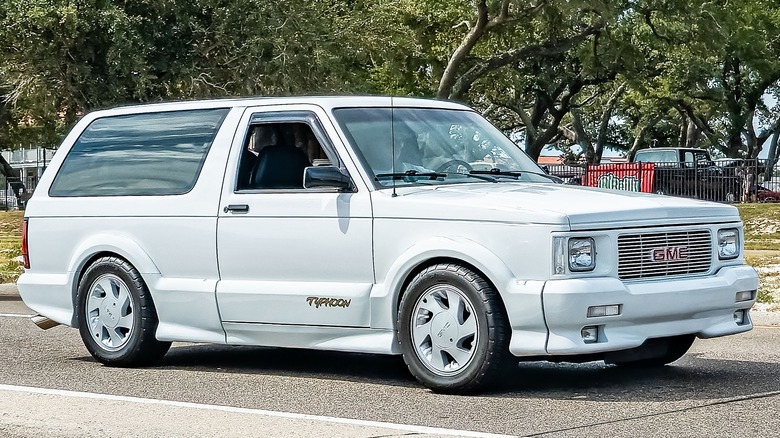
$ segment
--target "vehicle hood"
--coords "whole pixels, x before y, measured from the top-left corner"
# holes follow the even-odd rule
[[[731,205],[668,196],[568,185],[540,183],[501,183],[456,184],[440,186],[404,188],[397,190],[397,196],[392,196],[392,190],[382,190],[373,193],[374,218],[432,219],[447,220],[489,221],[559,225],[574,230],[580,230],[648,226],[734,222],[740,220],[738,210]]]

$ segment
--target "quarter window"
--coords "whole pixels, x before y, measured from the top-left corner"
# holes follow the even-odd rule
[[[82,134],[68,153],[49,191],[50,196],[59,197],[82,196],[118,196],[175,195],[187,193],[194,187],[212,142],[229,109],[209,109],[154,113],[148,113],[100,118],[92,122]]]

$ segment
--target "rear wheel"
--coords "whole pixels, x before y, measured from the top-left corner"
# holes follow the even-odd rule
[[[411,372],[421,383],[437,392],[450,393],[468,393],[483,389],[501,375],[510,361],[508,346],[510,335],[508,321],[498,294],[486,281],[470,269],[454,264],[439,264],[425,269],[414,277],[407,288],[399,306],[397,326],[399,344],[404,360]]]
[[[167,352],[172,343],[158,341],[155,337],[158,322],[155,308],[148,290],[141,276],[135,268],[126,261],[116,257],[104,257],[97,260],[87,268],[79,285],[77,297],[77,315],[80,334],[87,349],[94,358],[107,365],[116,366],[140,366],[150,364],[158,360]]]

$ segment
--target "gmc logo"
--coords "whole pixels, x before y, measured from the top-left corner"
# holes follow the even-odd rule
[[[671,247],[655,248],[650,251],[650,257],[651,261],[656,262],[663,262],[668,261],[683,260],[688,258],[688,247],[683,247],[677,246],[675,247]]]

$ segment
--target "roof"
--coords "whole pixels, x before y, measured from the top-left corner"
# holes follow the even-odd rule
[[[95,111],[89,113],[96,117],[137,113],[197,109],[245,107],[276,105],[295,105],[307,104],[319,106],[327,110],[344,107],[390,107],[435,108],[463,110],[471,110],[471,108],[461,104],[443,100],[404,97],[379,96],[298,96],[294,97],[253,97],[179,101],[159,103],[137,104]]]
[[[646,152],[655,151],[702,151],[707,152],[706,149],[698,148],[691,148],[671,147],[655,147],[651,148],[648,148],[637,150],[636,153],[642,152],[642,151]]]

